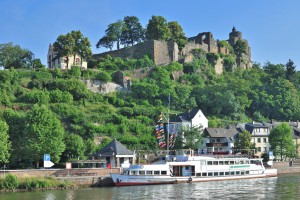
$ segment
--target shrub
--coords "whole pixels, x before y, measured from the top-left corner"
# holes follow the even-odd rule
[[[16,176],[12,174],[7,174],[4,181],[4,185],[5,189],[8,189],[13,190],[17,188],[18,188],[19,183],[18,180],[17,176]]]
[[[111,75],[108,73],[104,71],[100,71],[96,76],[95,78],[98,80],[105,82],[110,82],[112,79]]]

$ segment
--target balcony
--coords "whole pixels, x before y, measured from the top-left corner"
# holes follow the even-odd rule
[[[206,143],[206,147],[227,147],[228,146],[228,142],[217,142],[213,143]]]

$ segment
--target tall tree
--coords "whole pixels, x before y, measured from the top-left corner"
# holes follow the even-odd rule
[[[54,51],[58,53],[56,54],[60,57],[66,57],[67,70],[70,67],[68,66],[69,60],[69,55],[72,55],[74,52],[75,41],[74,38],[72,38],[71,34],[66,34],[68,35],[60,35],[54,43]]]
[[[247,154],[251,153],[251,150],[254,149],[254,145],[251,141],[251,133],[245,130],[243,132],[238,135],[238,136],[234,141],[234,149],[239,152],[247,153]]]
[[[78,54],[81,58],[81,65],[83,59],[89,59],[92,54],[91,48],[91,44],[87,37],[84,37],[82,33],[79,31],[71,31],[71,36],[74,40],[75,43],[73,49],[72,54],[73,52],[73,59],[74,59],[73,63],[75,63],[76,54],[77,56]]]
[[[152,18],[150,19],[146,29],[146,39],[150,40],[152,39],[157,40],[161,40],[165,41],[170,39],[171,37],[171,32],[168,25],[167,21],[164,17],[160,16],[152,16]]]
[[[121,36],[121,43],[125,45],[132,45],[132,46],[136,43],[140,42],[144,40],[144,30],[137,17],[133,16],[125,16],[123,22],[124,20],[124,27]]]
[[[168,25],[171,35],[170,40],[171,40],[175,41],[178,45],[179,49],[182,49],[185,45],[187,42],[187,38],[184,33],[182,28],[177,21],[171,21],[173,22],[169,22]]]
[[[96,45],[97,49],[98,48],[101,46],[105,47],[106,48],[110,48],[111,51],[112,49],[112,47],[115,42],[116,42],[117,46],[117,49],[120,49],[120,45],[121,41],[122,33],[124,25],[124,22],[121,20],[119,20],[116,22],[108,25],[108,27],[105,31],[106,35],[101,38]]]
[[[282,123],[277,127],[271,130],[269,137],[269,142],[271,146],[271,150],[273,151],[275,156],[280,156],[280,157],[282,161],[285,156],[285,158],[290,157],[294,157],[295,153],[295,146],[293,140],[293,131],[291,127],[286,123]]]
[[[52,162],[58,162],[62,153],[65,149],[65,145],[63,141],[64,137],[64,129],[59,119],[47,107],[43,105],[39,106],[40,105],[35,104],[32,110],[27,113],[26,119],[25,136],[27,140],[26,147],[28,153],[27,154],[30,159],[37,163],[37,167],[44,154],[50,154]]]
[[[67,136],[66,136],[65,140],[66,148],[63,154],[66,159],[68,158],[68,159],[81,157],[81,159],[84,159],[84,154],[86,150],[86,148],[85,144],[83,140],[79,135],[71,134]]]
[[[0,163],[4,163],[4,164],[8,163],[10,155],[11,146],[11,142],[9,140],[8,130],[8,126],[5,122],[0,120]]]
[[[19,168],[21,166],[18,166],[20,162],[24,161],[24,158],[26,158],[26,154],[24,142],[25,138],[24,132],[25,122],[24,124],[25,118],[25,113],[19,111],[15,111],[11,109],[7,109],[3,112],[3,116],[5,120],[9,127],[9,133],[12,144],[13,147],[11,151],[10,164]]]
[[[72,32],[65,34],[67,35],[60,35],[57,39],[54,44],[54,51],[57,52],[58,56],[62,57],[66,57],[67,66],[67,70],[68,68],[69,58],[68,57],[72,55],[73,57],[73,63],[75,63],[76,54],[77,55],[81,56],[81,64],[83,59],[88,59],[92,54],[90,40],[89,42],[88,38],[84,37],[80,31],[70,31]]]
[[[0,44],[0,66],[2,66],[7,69],[10,68],[27,68],[31,67],[32,57],[33,59],[33,53],[30,51],[26,49],[22,49],[19,45],[13,45],[13,43],[3,43],[5,44]]]
[[[286,77],[288,80],[292,80],[293,75],[296,73],[296,69],[295,71],[296,66],[295,66],[293,61],[290,59],[289,59],[285,66],[286,70]]]
[[[105,36],[101,38],[96,45],[97,48],[100,48],[102,46],[106,48],[109,48],[110,50],[111,51],[113,47],[114,42],[113,39],[112,40],[109,36]]]

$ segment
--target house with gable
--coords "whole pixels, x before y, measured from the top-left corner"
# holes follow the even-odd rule
[[[256,151],[255,155],[260,157],[263,153],[268,153],[270,150],[269,135],[272,128],[272,124],[264,122],[257,122],[253,121],[252,123],[241,123],[237,124],[236,128],[238,128],[242,131],[245,130],[251,133],[252,141],[255,145]]]
[[[235,128],[205,128],[204,131],[204,136],[205,138],[203,142],[203,148],[202,153],[225,154],[232,154],[232,149],[234,146],[234,139],[239,132],[239,130]]]
[[[128,150],[125,146],[115,139],[113,139],[110,143],[100,150],[94,154],[94,158],[98,159],[102,159],[104,158],[106,160],[107,166],[115,167],[128,166],[133,162],[134,154],[132,151]]]
[[[208,120],[200,109],[196,108],[198,109],[193,109],[192,111],[183,113],[179,115],[177,115],[174,121],[173,121],[169,123],[179,124],[184,127],[201,127],[202,129],[203,130],[208,127]]]

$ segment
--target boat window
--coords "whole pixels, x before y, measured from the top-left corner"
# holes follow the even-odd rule
[[[230,161],[230,165],[233,165],[234,163],[234,161]]]
[[[185,170],[189,170],[189,166],[185,166]]]
[[[145,175],[145,171],[139,171],[139,175]]]
[[[136,171],[131,171],[132,176],[133,175],[137,175],[139,173]]]
[[[154,171],[154,175],[159,175],[160,173],[160,171]]]
[[[232,171],[231,170],[230,175],[234,175],[235,173],[236,172]]]
[[[249,174],[249,171],[245,171],[245,174]]]
[[[229,174],[229,172],[225,172],[225,175],[228,176]]]
[[[229,165],[229,161],[225,161],[225,165]]]
[[[219,174],[220,176],[224,176],[224,172],[220,172]]]
[[[239,164],[240,162],[239,161],[235,161],[235,164]]]
[[[236,171],[236,175],[240,175],[240,171]]]
[[[242,160],[241,159],[240,164],[244,164],[244,160]]]
[[[249,160],[245,160],[244,162],[245,164],[249,164]]]
[[[213,176],[213,174],[214,173],[210,172],[209,171],[208,176]]]
[[[218,172],[214,172],[214,176],[218,176]]]
[[[219,165],[224,165],[224,161],[219,161]]]
[[[161,171],[161,175],[166,175],[167,173],[167,171]]]
[[[212,161],[207,161],[207,165],[212,165]]]
[[[152,175],[152,171],[146,171],[146,175]]]
[[[218,161],[213,161],[213,165],[218,165]]]
[[[244,175],[245,173],[245,171],[241,171],[241,175]]]
[[[196,176],[201,176],[201,173],[196,173]]]
[[[207,173],[202,173],[202,176],[205,177],[207,176]]]

